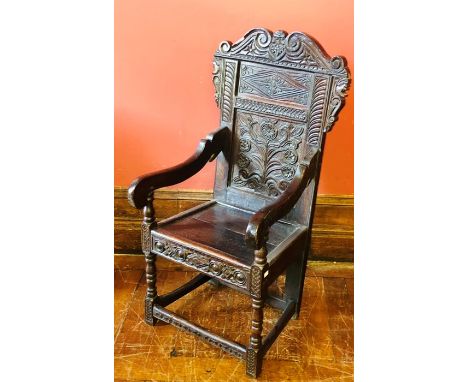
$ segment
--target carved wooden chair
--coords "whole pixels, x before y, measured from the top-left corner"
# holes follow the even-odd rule
[[[288,35],[281,30],[272,34],[264,29],[253,29],[236,43],[222,42],[215,54],[213,78],[216,102],[220,109],[220,128],[201,141],[194,155],[177,166],[138,177],[128,188],[129,201],[136,208],[143,209],[142,246],[146,261],[147,289],[145,303],[145,321],[151,325],[160,320],[192,333],[246,362],[246,374],[255,377],[260,373],[263,357],[290,319],[299,315],[311,230],[311,226],[321,165],[321,156],[326,132],[330,130],[342,105],[349,80],[348,72],[342,57],[328,57],[315,41],[303,33],[295,32]],[[214,334],[168,311],[165,307],[211,279],[251,296],[252,316],[250,342],[245,346]],[[200,171],[207,162],[217,159],[214,199],[156,224],[153,205],[153,192],[157,189],[179,183]],[[157,295],[155,256],[160,256],[199,271],[199,275],[169,294]],[[283,311],[276,325],[266,336],[262,338],[262,327],[264,302]],[[267,287],[285,271],[284,298],[268,295]]]

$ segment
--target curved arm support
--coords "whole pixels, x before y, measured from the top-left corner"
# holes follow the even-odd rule
[[[287,189],[275,200],[259,210],[251,217],[246,230],[245,239],[248,245],[258,250],[265,245],[268,238],[269,230],[272,225],[287,214],[294,206],[301,196],[306,187],[315,176],[316,162],[319,156],[319,150],[314,148],[312,152],[303,159],[298,166],[294,177]]]
[[[133,207],[140,209],[145,206],[147,197],[150,193],[159,188],[177,184],[189,178],[201,170],[208,161],[213,161],[221,151],[226,151],[230,131],[228,127],[224,127],[210,134],[206,138],[201,140],[196,151],[192,156],[182,163],[173,167],[144,175],[134,180],[128,188],[128,200]]]

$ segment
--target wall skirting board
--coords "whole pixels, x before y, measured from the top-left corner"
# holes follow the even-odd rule
[[[318,195],[315,211],[312,230],[310,260],[349,261],[353,261],[354,253],[354,195]],[[127,191],[125,187],[115,186],[114,191],[114,253],[141,253],[140,232],[140,226],[142,218],[141,212],[128,205]],[[160,220],[166,218],[211,199],[213,193],[209,191],[181,190],[170,190],[165,189],[154,192],[156,218]]]

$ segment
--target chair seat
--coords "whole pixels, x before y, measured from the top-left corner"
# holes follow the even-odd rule
[[[251,266],[254,261],[254,249],[247,247],[244,237],[247,226],[253,213],[213,201],[209,204],[158,223],[158,228],[152,231],[152,251],[167,258],[219,277],[228,281],[232,281],[239,286],[244,286]],[[299,229],[303,231],[303,227],[280,221],[271,226],[267,247],[269,254],[271,252]]]

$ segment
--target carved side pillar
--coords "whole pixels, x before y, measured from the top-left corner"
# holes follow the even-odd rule
[[[156,226],[153,204],[153,192],[148,196],[146,205],[143,209],[142,236],[142,249],[145,257],[146,265],[146,277],[147,287],[145,301],[145,322],[150,325],[154,325],[156,321],[153,316],[153,306],[157,295],[156,282],[156,264],[155,266],[156,255],[151,252],[151,229]]]
[[[251,334],[246,356],[246,373],[253,377],[257,377],[261,370],[262,356],[260,353],[262,342],[263,314],[264,301],[263,290],[263,275],[267,268],[267,264],[266,260],[267,252],[265,247],[263,247],[255,251],[255,263],[251,270],[251,288],[250,292],[252,299],[252,313]]]

